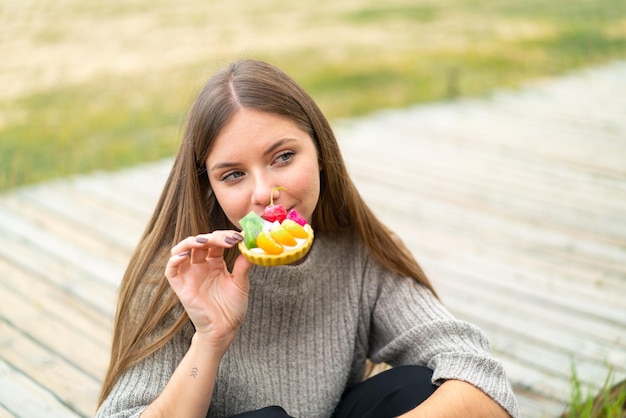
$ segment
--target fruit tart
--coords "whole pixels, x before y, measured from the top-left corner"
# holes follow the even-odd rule
[[[265,266],[275,266],[293,263],[306,255],[311,247],[314,236],[313,230],[306,220],[295,209],[288,212],[282,205],[274,205],[273,198],[275,190],[287,190],[281,186],[272,190],[270,205],[266,207],[261,217],[252,211],[240,219],[239,223],[242,229],[244,240],[238,246],[241,253],[254,264]]]

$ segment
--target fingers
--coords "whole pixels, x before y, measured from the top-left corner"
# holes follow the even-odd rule
[[[247,275],[249,271],[253,265],[247,258],[241,255],[235,260],[235,263],[233,267],[233,273],[237,273],[239,275]]]
[[[191,251],[190,259],[192,264],[199,264],[206,261],[207,255],[209,250],[203,247],[199,247],[201,248],[196,248]],[[203,236],[195,236],[195,244],[208,244],[209,239]]]
[[[212,233],[192,236],[185,239],[172,248],[171,253],[172,255],[166,267],[165,275],[169,278],[176,276],[178,273],[178,269],[186,265],[186,263],[195,264],[205,263],[210,258],[223,258],[224,248],[231,248],[243,239],[242,235],[235,231],[216,231]]]
[[[192,263],[198,263],[202,262],[209,256],[215,256],[222,257],[224,248],[231,248],[243,239],[242,235],[234,231],[216,231],[212,233],[191,236],[182,241],[172,248],[171,253],[174,256],[186,252],[190,253]],[[217,249],[213,253],[209,254],[213,249]]]
[[[171,282],[178,274],[179,268],[180,268],[187,263],[189,263],[190,259],[191,251],[185,251],[171,256],[166,266],[165,271],[165,277]]]
[[[233,278],[241,288],[247,289],[249,285],[248,277],[248,273],[253,264],[247,259],[244,256],[240,255],[235,261],[232,272],[232,276]]]

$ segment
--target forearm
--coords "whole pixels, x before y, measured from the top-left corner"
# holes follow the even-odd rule
[[[193,338],[189,349],[172,375],[169,381],[159,396],[146,409],[142,414],[142,418],[161,417],[205,417],[210,404],[215,383],[218,367],[224,351],[204,343],[196,334]]]
[[[468,383],[457,380],[450,380],[442,384],[428,399],[413,410],[402,415],[401,418],[406,418],[437,417],[444,418],[448,417],[453,418],[461,416],[463,417],[486,418],[506,418],[510,415],[498,404],[480,390]]]

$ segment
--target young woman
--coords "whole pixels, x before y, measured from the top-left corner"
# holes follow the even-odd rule
[[[212,77],[204,87],[191,109],[181,147],[154,213],[123,278],[116,317],[111,360],[100,397],[98,417],[162,416],[193,417],[380,417],[393,416],[482,417],[517,416],[516,402],[502,366],[490,355],[488,341],[478,328],[453,318],[438,300],[426,276],[404,245],[380,223],[364,203],[350,179],[331,128],[314,101],[282,71],[264,62],[245,60],[232,64]],[[295,264],[277,267],[253,266],[237,251],[239,220],[251,210],[261,215],[272,194],[274,203],[300,212],[315,229],[315,240],[308,255]],[[367,361],[392,365],[391,369],[364,380]]]

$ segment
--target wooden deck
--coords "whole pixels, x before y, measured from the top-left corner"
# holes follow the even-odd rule
[[[617,63],[511,92],[503,92],[482,100],[466,100],[379,113],[362,119],[334,123],[349,167],[363,195],[383,220],[400,233],[430,275],[444,302],[459,316],[480,325],[490,335],[496,356],[504,362],[519,398],[521,410],[526,417],[555,417],[561,413],[569,397],[572,364],[585,384],[601,385],[611,368],[617,379],[626,377],[626,107],[626,63]],[[117,286],[129,256],[156,201],[171,161],[167,160],[115,173],[96,173],[15,190],[0,196],[0,417],[62,417],[91,416],[107,361]]]

